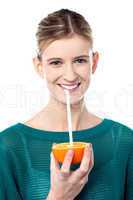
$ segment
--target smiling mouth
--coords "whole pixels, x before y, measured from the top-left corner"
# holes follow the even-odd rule
[[[67,90],[71,92],[76,91],[74,90],[78,89],[81,84],[80,81],[78,84],[72,85],[68,85],[58,84],[62,89]]]

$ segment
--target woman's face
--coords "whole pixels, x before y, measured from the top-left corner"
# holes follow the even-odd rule
[[[66,103],[64,89],[66,89],[70,92],[71,98],[71,102],[72,104],[76,103],[81,100],[84,96],[85,93],[89,86],[91,78],[91,74],[94,73],[97,65],[98,59],[98,52],[91,54],[91,50],[89,41],[88,41],[82,37],[76,35],[71,38],[65,38],[57,40],[56,40],[51,43],[43,50],[41,62],[37,58],[33,59],[34,63],[37,68],[37,70],[41,76],[41,77],[45,77],[48,89],[49,89],[50,94],[50,98],[55,98],[53,99],[62,103]]]

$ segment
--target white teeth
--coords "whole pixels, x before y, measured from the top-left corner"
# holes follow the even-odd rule
[[[61,87],[64,87],[62,88],[70,90],[76,88],[78,85],[79,84],[71,86],[61,85]]]

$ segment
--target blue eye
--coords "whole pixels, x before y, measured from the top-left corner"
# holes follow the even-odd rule
[[[75,61],[78,61],[78,63],[86,63],[88,61],[84,59],[78,59]]]
[[[54,61],[49,64],[51,65],[57,65],[61,62],[59,61]]]
[[[75,60],[76,62],[81,63],[87,63],[87,60],[83,59],[80,58],[80,59]],[[55,65],[56,66],[62,63],[59,61],[53,61],[49,64],[51,65]]]

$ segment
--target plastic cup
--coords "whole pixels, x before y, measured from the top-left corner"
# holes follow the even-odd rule
[[[82,142],[73,142],[73,144],[67,143],[63,143],[53,144],[52,149],[52,153],[53,151],[54,156],[58,162],[63,163],[64,159],[66,154],[69,149],[73,149],[74,150],[74,154],[72,162],[72,164],[76,164],[80,163],[83,157],[85,147],[88,146],[88,143]]]

